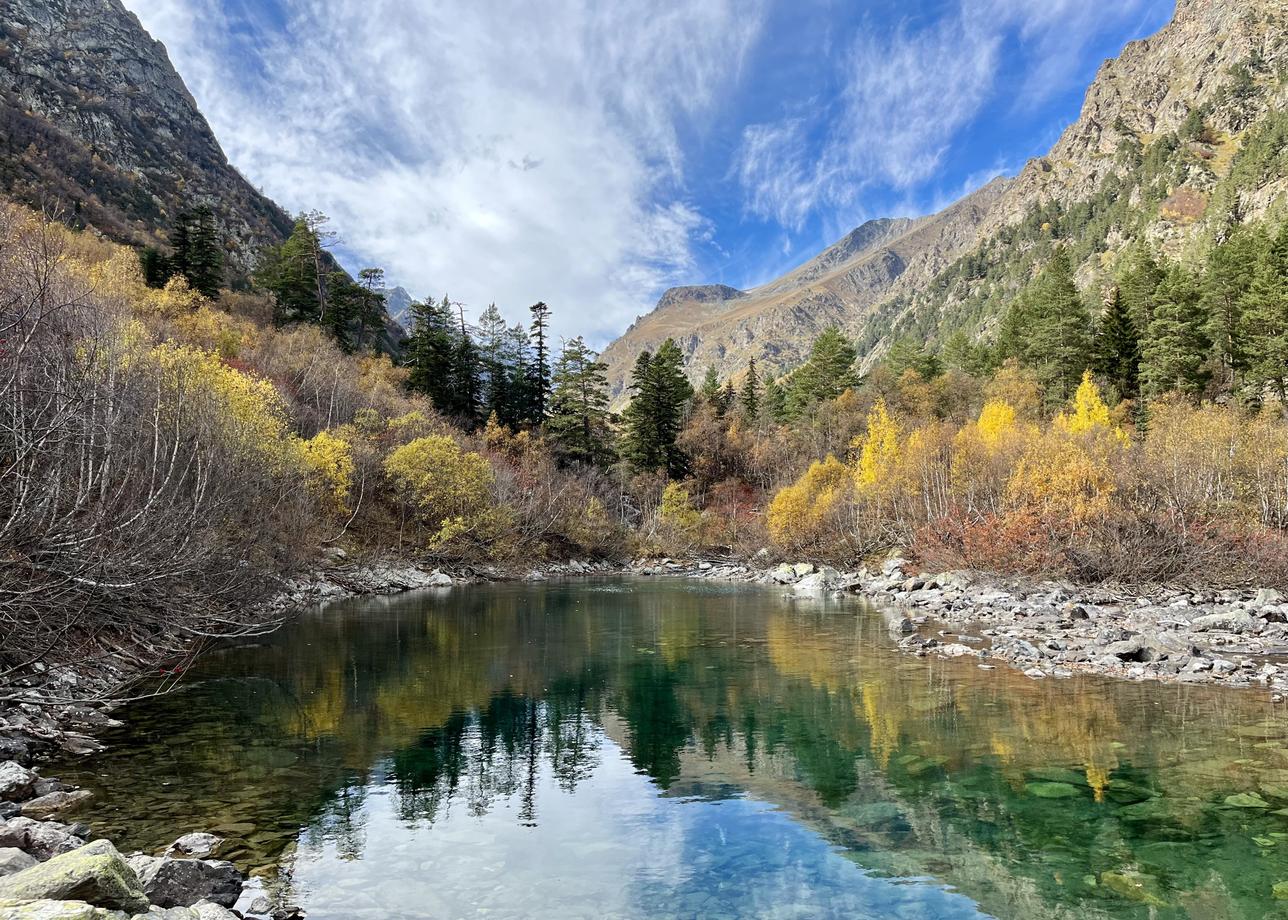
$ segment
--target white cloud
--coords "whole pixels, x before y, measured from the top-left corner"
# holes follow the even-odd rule
[[[1004,55],[1018,47],[1026,65],[1025,82],[1012,100],[1017,108],[1034,107],[1068,86],[1085,64],[1086,46],[1098,37],[1138,22],[1145,10],[1156,10],[1170,0],[1115,0],[1113,5],[1077,0],[956,0],[955,8],[916,30],[903,24],[885,32],[866,30],[857,36],[839,63],[844,90],[834,107],[812,107],[812,116],[792,114],[774,122],[745,127],[736,169],[747,212],[796,230],[821,207],[840,214],[851,210],[866,188],[877,184],[901,193],[917,189],[938,173],[953,142],[996,95]]]
[[[126,0],[152,34],[164,42],[232,160],[250,179],[290,210],[318,207],[331,215],[348,251],[384,268],[418,297],[445,292],[477,309],[494,300],[516,320],[539,298],[553,304],[557,329],[605,339],[625,325],[658,291],[692,266],[692,244],[711,228],[684,195],[684,158],[678,135],[688,122],[701,119],[734,81],[761,21],[758,4],[729,0],[682,2],[559,0],[537,4],[513,0],[283,0],[284,22],[263,5],[212,0]]]

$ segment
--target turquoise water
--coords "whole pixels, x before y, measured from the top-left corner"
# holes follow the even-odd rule
[[[1194,918],[1288,917],[1288,903],[1271,897],[1274,884],[1288,880],[1288,720],[1260,694],[1086,679],[1033,681],[1006,670],[984,671],[975,662],[906,658],[895,649],[876,613],[853,601],[788,599],[772,589],[667,581],[610,581],[480,586],[340,604],[304,618],[260,644],[216,650],[170,695],[128,705],[102,756],[57,767],[98,794],[84,818],[126,847],[157,850],[188,830],[210,830],[229,838],[223,854],[261,877],[278,903],[302,906],[311,918],[559,917]]]

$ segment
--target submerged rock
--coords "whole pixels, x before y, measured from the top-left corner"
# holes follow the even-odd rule
[[[0,899],[19,900],[53,899],[58,900],[82,900],[97,907],[146,912],[149,902],[134,871],[112,844],[105,840],[98,840],[72,851],[54,856],[47,861],[0,880]]]
[[[73,791],[56,791],[48,793],[25,803],[22,808],[22,815],[29,818],[42,819],[50,817],[60,812],[73,808],[94,795],[89,790],[80,789]]]
[[[198,859],[210,857],[223,841],[222,837],[210,833],[199,832],[186,834],[177,839],[167,850],[166,855],[178,854]]]

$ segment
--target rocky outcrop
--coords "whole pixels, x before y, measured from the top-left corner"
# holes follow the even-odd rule
[[[158,242],[158,231],[169,227],[178,211],[199,201],[211,204],[229,244],[229,259],[235,269],[249,270],[259,245],[284,238],[293,226],[289,215],[249,184],[231,165],[160,42],[154,41],[119,0],[6,0],[0,12],[0,190],[33,207],[59,207],[68,221],[87,224],[124,243]]]
[[[162,907],[189,907],[201,901],[207,901],[226,907],[234,906],[242,890],[242,876],[233,864],[227,861],[203,859],[183,859],[165,856],[156,857],[140,854],[129,858],[129,865],[137,875],[142,888],[150,902]]]

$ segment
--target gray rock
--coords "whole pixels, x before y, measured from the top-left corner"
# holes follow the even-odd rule
[[[165,909],[153,908],[145,914],[138,914],[130,920],[200,920],[199,916],[194,909],[186,907],[180,907]]]
[[[1134,636],[1129,638],[1109,643],[1104,650],[1107,656],[1112,656],[1120,661],[1143,661],[1147,656],[1147,648],[1140,636]]]
[[[210,857],[224,840],[220,837],[209,833],[188,833],[177,839],[168,849],[166,855],[179,854],[183,856],[200,859]]]
[[[237,916],[224,907],[209,901],[203,901],[191,907],[198,920],[238,920]]]
[[[788,564],[783,563],[773,570],[770,577],[775,581],[781,584],[789,584],[797,581],[797,576],[794,567]]]
[[[148,910],[149,902],[141,887],[139,878],[112,844],[105,840],[98,840],[72,851],[54,856],[47,861],[0,880],[0,900],[81,900],[98,907],[136,912]]]
[[[82,901],[74,901],[39,899],[0,907],[0,920],[128,920],[129,914],[101,909]]]
[[[429,576],[427,583],[429,587],[451,587],[454,583],[452,577],[440,571],[436,571]]]
[[[1284,597],[1279,590],[1263,588],[1258,591],[1253,602],[1258,607],[1263,607],[1271,605],[1277,605],[1284,602]]]
[[[14,817],[0,824],[0,847],[12,847],[20,849],[42,860],[47,859],[55,855],[70,852],[84,845],[85,840],[76,835],[65,825],[51,821],[39,822],[27,817]]]
[[[93,796],[91,791],[84,789],[80,789],[72,791],[57,791],[48,793],[25,803],[22,807],[22,814],[27,817],[41,820],[75,807]]]
[[[164,907],[187,907],[205,899],[225,907],[234,906],[241,892],[243,877],[232,863],[219,860],[183,859],[138,855],[130,858],[129,864],[137,874],[145,892],[154,904]]]
[[[0,848],[0,877],[11,875],[29,868],[38,864],[38,860],[19,849],[11,847]]]
[[[1242,635],[1257,632],[1261,627],[1261,621],[1246,612],[1234,611],[1229,611],[1210,614],[1198,617],[1190,623],[1190,628],[1196,632],[1204,632],[1215,631],[1228,632]]]
[[[815,565],[812,563],[800,562],[791,567],[796,577],[801,578],[814,573],[816,569]]]
[[[27,798],[37,780],[36,774],[13,761],[0,762],[0,799],[8,801],[17,801]]]

